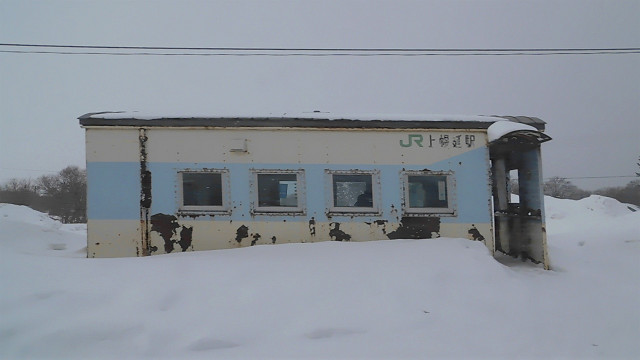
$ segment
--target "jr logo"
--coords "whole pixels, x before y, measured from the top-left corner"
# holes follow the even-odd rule
[[[408,134],[408,139],[406,143],[402,140],[400,140],[400,145],[403,147],[411,147],[414,143],[420,147],[423,147],[423,136],[419,134]]]

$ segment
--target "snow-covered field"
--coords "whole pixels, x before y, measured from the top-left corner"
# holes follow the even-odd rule
[[[63,225],[26,207],[0,203],[0,359],[76,358],[109,359],[316,358],[640,358],[640,211],[632,212],[627,206],[608,198],[596,196],[577,201],[546,198],[551,271],[502,256],[496,262],[482,243],[461,239],[401,240],[360,243],[333,242],[263,246],[231,250],[173,254],[145,258],[85,259],[86,228],[81,225]]]

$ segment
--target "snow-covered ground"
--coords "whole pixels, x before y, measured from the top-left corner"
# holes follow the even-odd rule
[[[86,228],[81,225],[63,225],[26,207],[0,203],[0,359],[69,358],[113,359],[318,358],[640,358],[640,211],[633,212],[626,206],[606,197],[594,196],[578,201],[545,198],[552,272],[502,256],[496,262],[482,243],[461,239],[401,240],[360,243],[327,242],[311,244],[267,245],[241,249],[162,255],[145,258],[85,259]]]

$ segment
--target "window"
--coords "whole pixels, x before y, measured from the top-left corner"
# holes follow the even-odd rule
[[[329,210],[330,213],[365,213],[370,214],[379,212],[377,199],[378,193],[379,175],[377,171],[352,170],[348,171],[337,171],[327,170],[327,174],[329,178],[330,189]]]
[[[224,212],[228,211],[226,195],[228,186],[228,170],[203,170],[201,171],[183,171],[179,173],[181,187],[180,202],[180,211],[188,211]]]
[[[454,181],[452,172],[420,171],[407,171],[403,173],[404,193],[404,203],[403,201],[404,212],[408,214],[455,214],[455,207],[453,194],[454,190]]]
[[[304,213],[304,194],[303,190],[304,178],[302,170],[254,170],[254,175],[252,187],[254,192],[252,208],[254,213]]]

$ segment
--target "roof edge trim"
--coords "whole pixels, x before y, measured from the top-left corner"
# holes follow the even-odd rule
[[[261,127],[269,128],[278,127],[303,128],[372,128],[395,129],[409,129],[413,128],[438,129],[446,128],[451,129],[486,129],[496,121],[468,121],[462,120],[458,121],[452,120],[435,121],[403,120],[372,120],[332,119],[286,118],[186,118],[164,118],[145,120],[131,118],[109,119],[92,117],[96,114],[86,114],[79,118],[81,126],[101,126],[108,127],[112,126],[139,127]]]

